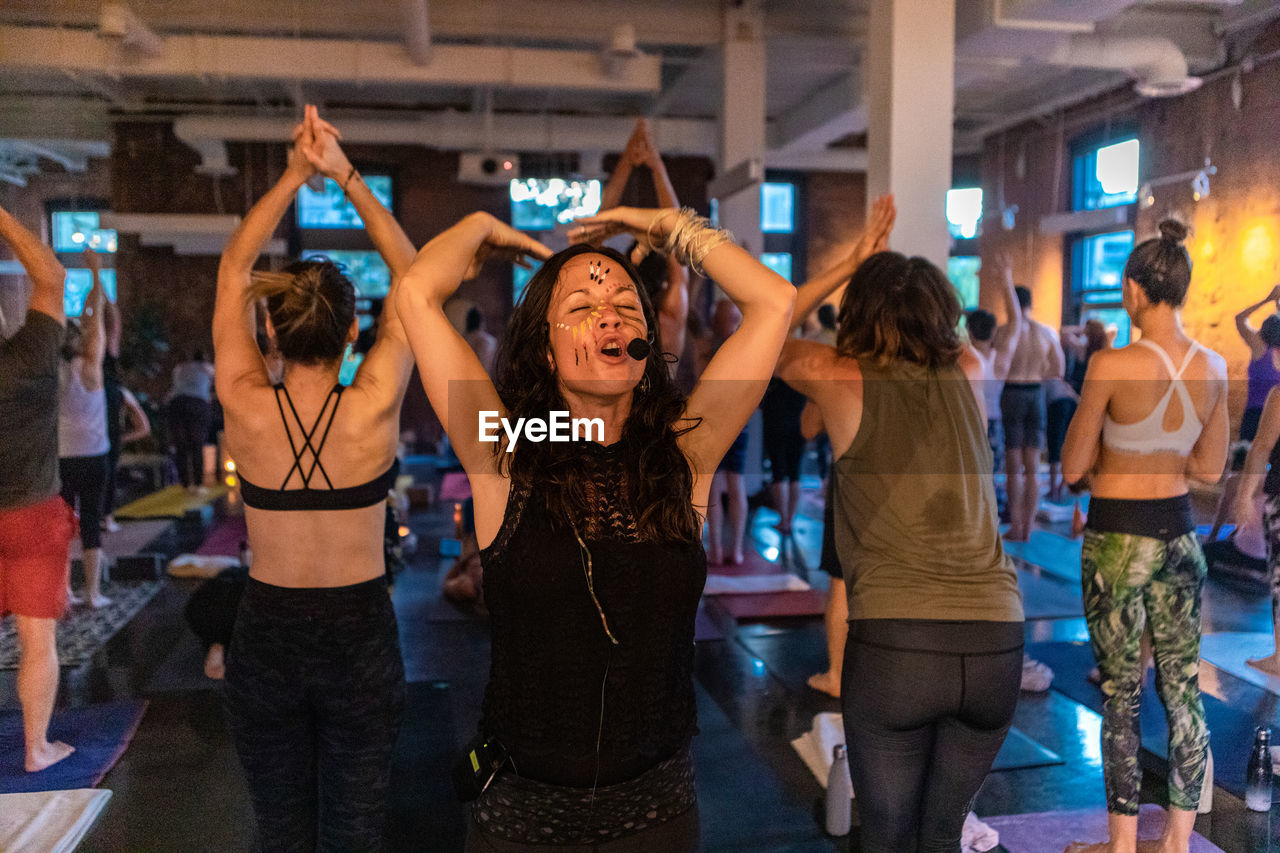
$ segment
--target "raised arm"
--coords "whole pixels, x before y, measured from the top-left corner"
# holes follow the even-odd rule
[[[1045,346],[1047,350],[1046,366],[1044,376],[1044,380],[1062,379],[1065,373],[1065,356],[1058,336],[1045,326]]]
[[[1255,438],[1251,444],[1241,473],[1231,516],[1238,527],[1246,522],[1254,522],[1256,518],[1255,500],[1267,477],[1269,460],[1277,441],[1280,441],[1280,389],[1272,388],[1266,399]]]
[[[60,324],[65,324],[64,291],[65,271],[52,250],[41,242],[38,237],[19,223],[10,213],[0,207],[0,238],[11,247],[33,286],[28,308],[50,316]]]
[[[646,121],[642,118],[637,120],[636,125],[624,148],[614,169],[602,192],[600,210],[604,211],[618,206],[628,184],[642,145],[642,138]]]
[[[1023,323],[1021,308],[1016,295],[1011,259],[1006,254],[1002,253],[997,256],[997,262],[1001,268],[1001,297],[1005,313],[1005,321],[997,327],[993,335],[992,346],[995,351],[1006,355],[1012,351]]]
[[[666,257],[667,268],[664,287],[658,300],[657,310],[664,347],[678,356],[683,355],[689,302],[689,276],[687,267],[669,253]],[[640,119],[637,123],[640,145],[635,154],[637,161],[649,168],[660,208],[679,208],[679,202],[662,158],[654,144],[646,120]]]
[[[105,353],[115,358],[119,357],[122,329],[122,320],[120,311],[117,303],[107,299],[104,308]]]
[[[292,147],[285,170],[277,182],[249,211],[231,236],[222,254],[218,272],[213,327],[217,391],[218,397],[223,401],[237,400],[239,389],[270,384],[255,337],[254,308],[245,298],[254,264],[301,187],[316,172],[305,153],[304,147],[312,143],[313,129],[311,122],[305,121],[294,129]]]
[[[417,363],[421,379],[431,405],[449,437],[452,446],[469,477],[498,471],[492,444],[479,441],[478,419],[481,411],[506,413],[494,386],[475,353],[445,315],[444,306],[464,278],[469,276],[492,250],[522,253],[545,260],[552,251],[487,214],[473,213],[439,235],[421,249],[401,282],[397,295],[399,316]]]
[[[319,173],[339,184],[361,218],[372,242],[390,270],[391,286],[384,303],[375,341],[365,358],[357,375],[356,387],[375,391],[378,400],[398,409],[412,372],[413,355],[398,316],[396,293],[400,281],[408,271],[415,257],[416,249],[390,211],[376,198],[340,147],[337,131],[321,120],[315,107],[307,105],[307,120],[315,130],[309,145],[302,146],[307,159]]]
[[[1260,357],[1266,352],[1267,346],[1263,341],[1258,330],[1250,322],[1250,317],[1259,309],[1268,303],[1280,301],[1280,284],[1278,284],[1261,300],[1243,309],[1235,315],[1236,328],[1241,337],[1249,347],[1251,351],[1251,358],[1255,360]]]
[[[92,276],[92,285],[85,302],[84,310],[81,319],[81,328],[83,336],[83,354],[81,362],[81,380],[87,390],[95,391],[103,387],[103,360],[105,353],[104,307],[107,301],[101,278],[101,261],[99,256],[90,249],[85,249],[84,255]]]
[[[744,426],[761,399],[789,329],[795,298],[794,287],[729,240],[726,233],[712,229],[691,211],[649,210],[622,207],[579,221],[573,232],[593,241],[627,230],[639,240],[661,241],[668,252],[715,280],[739,309],[743,318],[738,330],[727,339],[708,364],[686,404],[686,418],[703,420],[679,440],[697,475],[710,474]]]
[[[866,225],[858,237],[850,254],[830,269],[800,285],[797,289],[796,303],[792,318],[791,329],[795,329],[833,293],[848,280],[867,257],[887,249],[889,237],[897,215],[892,195],[884,195],[875,201]]]

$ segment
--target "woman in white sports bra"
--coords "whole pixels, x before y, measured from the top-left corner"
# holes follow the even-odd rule
[[[1071,846],[1068,850],[1131,851],[1136,849],[1140,778],[1137,715],[1145,667],[1140,660],[1141,637],[1149,622],[1158,675],[1157,686],[1169,720],[1169,819],[1159,850],[1187,851],[1204,780],[1208,741],[1199,689],[1200,598],[1206,567],[1189,508],[1188,478],[1212,484],[1222,476],[1227,452],[1226,371],[1222,357],[1186,336],[1178,316],[1190,283],[1191,261],[1183,247],[1187,227],[1173,219],[1160,222],[1160,236],[1140,243],[1130,255],[1123,275],[1123,303],[1142,339],[1122,349],[1098,352],[1090,361],[1079,405],[1063,449],[1063,477],[1076,490],[1088,486],[1092,495],[1082,552],[1082,582],[1085,614],[1105,696],[1102,730],[1102,750],[1110,833],[1107,845]]]

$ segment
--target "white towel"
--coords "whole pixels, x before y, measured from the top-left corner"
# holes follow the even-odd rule
[[[170,576],[180,578],[209,578],[214,577],[227,568],[240,565],[240,561],[232,557],[217,555],[208,556],[191,554],[180,554],[172,559],[168,565],[167,571]]]
[[[821,785],[825,790],[832,764],[834,747],[846,743],[841,713],[822,713],[815,716],[810,730],[791,742],[793,747]]]
[[[8,853],[69,853],[75,849],[95,821],[111,794],[110,790],[90,789],[79,789],[29,793],[0,794],[0,849]]]

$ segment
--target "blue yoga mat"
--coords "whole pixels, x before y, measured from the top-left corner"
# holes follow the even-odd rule
[[[95,787],[120,758],[138,728],[147,706],[146,701],[124,701],[55,711],[49,729],[49,740],[65,742],[75,747],[75,753],[41,772],[27,773],[24,766],[24,742],[21,712],[17,710],[0,711],[0,793],[13,793],[90,788]]]

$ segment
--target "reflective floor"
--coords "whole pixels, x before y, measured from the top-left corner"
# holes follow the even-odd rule
[[[218,688],[200,676],[200,649],[183,624],[182,607],[197,581],[171,581],[88,665],[64,673],[60,704],[83,704],[123,697],[144,697],[151,702],[139,731],[123,757],[101,784],[114,794],[81,851],[235,851],[249,848],[253,818],[222,716]],[[825,665],[825,640],[820,616],[739,624],[712,605],[707,613],[724,637],[698,643],[696,658],[700,734],[694,748],[706,851],[858,851],[856,826],[849,838],[832,839],[822,832],[823,791],[790,745],[821,711],[839,711],[839,703],[805,687],[806,676]],[[438,557],[440,537],[452,531],[452,507],[414,514],[419,549],[393,590],[410,690],[406,719],[395,758],[388,848],[395,851],[458,851],[462,845],[465,811],[453,798],[446,771],[456,750],[474,731],[488,667],[486,623],[441,601],[438,588],[451,559]],[[1061,763],[991,773],[974,804],[980,816],[1103,807],[1096,688],[1085,681],[1080,642],[1088,637],[1078,611],[1079,585],[1062,576],[1078,558],[1078,544],[1059,538],[1045,540],[1040,556],[1054,571],[1019,562],[1029,614],[1048,614],[1028,621],[1027,638],[1034,652],[1061,662],[1052,691],[1022,694],[1014,725],[1028,740],[1060,757]],[[1202,676],[1220,782],[1242,780],[1250,727],[1259,721],[1280,725],[1276,695],[1206,663]],[[770,524],[777,517],[766,509],[755,513],[751,536],[757,552],[822,588],[827,580],[816,568],[821,513],[817,497],[807,493],[793,536],[783,539]],[[1205,590],[1205,631],[1269,631],[1270,607],[1264,588],[1210,578]],[[1280,835],[1265,816],[1245,812],[1239,799],[1219,786],[1212,815],[1201,816],[1196,828],[1226,851],[1268,851]],[[1163,732],[1144,730],[1144,800],[1163,801]],[[202,538],[206,526],[194,518],[176,526],[157,547],[167,551],[189,550]],[[16,707],[13,673],[0,673],[0,707]]]

